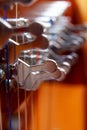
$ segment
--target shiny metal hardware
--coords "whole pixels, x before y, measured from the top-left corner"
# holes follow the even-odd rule
[[[30,90],[34,91],[38,89],[39,85],[44,81],[49,80],[53,80],[60,81],[64,80],[66,76],[69,72],[73,64],[75,64],[78,58],[78,55],[76,53],[72,53],[68,55],[56,55],[56,57],[50,54],[49,55],[47,48],[46,50],[36,49],[32,49],[30,50],[26,50],[21,52],[17,61],[14,65],[9,65],[9,82],[10,86],[12,86],[17,87],[17,83],[21,89],[24,89],[30,91]],[[3,64],[0,68],[1,69],[0,78],[0,83],[2,80],[6,80],[7,83],[6,74],[6,64]]]
[[[17,19],[7,19],[7,21],[6,21],[1,18],[0,19],[0,29],[2,33],[1,33],[0,41],[1,40],[0,46],[8,40],[10,44],[10,42],[16,44],[14,45],[19,45],[19,49],[20,51],[16,60],[18,61],[13,64],[14,65],[9,65],[9,72],[10,70],[9,80],[10,86],[14,86],[15,88],[18,84],[21,89],[29,90],[28,91],[32,90],[33,91],[37,90],[39,86],[43,81],[50,80],[55,80],[59,82],[60,81],[64,80],[66,76],[70,71],[72,66],[76,63],[78,59],[78,55],[75,53],[71,53],[68,55],[59,55],[61,54],[68,51],[70,52],[75,51],[80,48],[85,40],[83,33],[78,32],[78,33],[74,31],[74,29],[68,27],[68,23],[70,26],[70,22],[67,18],[64,23],[64,18],[61,17],[60,19],[55,19],[56,24],[54,24],[54,19],[52,19],[51,23],[48,21],[51,19],[47,19],[47,21],[40,20],[36,20],[35,23],[32,19],[30,20],[34,22],[30,24],[28,19],[21,18]],[[21,45],[27,44],[27,45],[32,42],[32,44],[34,40],[37,41],[48,44],[47,48],[43,50],[43,49],[36,48],[25,50],[28,48],[26,47],[21,49]],[[6,64],[3,64],[3,67],[0,67],[1,71],[0,72],[0,81],[5,80],[7,83],[6,70]],[[3,36],[5,40],[4,42],[3,40]],[[49,26],[46,25],[50,23]],[[38,23],[42,23],[42,25],[40,24]],[[39,39],[39,40],[36,39],[40,38]]]
[[[52,50],[51,51],[53,50],[53,54],[54,53],[60,54],[67,51],[71,52],[69,51],[75,51],[81,48],[84,42],[85,42],[85,38],[83,34],[81,33],[78,34],[74,33],[66,34],[62,33],[64,34],[59,36],[56,35],[54,39],[53,37],[53,40],[50,41],[50,46],[48,47]]]
[[[37,17],[33,16],[29,18],[31,20],[29,21],[34,21],[40,23],[42,25],[44,25],[42,26],[46,29],[52,27],[53,23],[54,25],[56,21],[56,17],[43,16],[39,16]]]
[[[84,41],[84,36],[80,33],[81,34],[77,34],[71,31],[70,28],[69,26],[68,28],[68,24],[71,25],[70,22],[69,18],[67,17],[68,18],[63,17],[59,17],[61,18],[57,20],[57,24],[51,25],[51,30],[52,30],[51,32],[49,27],[48,30],[46,26],[46,32],[43,33],[49,32],[45,35],[47,35],[47,37],[52,45],[53,42],[53,45],[51,47],[60,52],[61,50],[64,51],[62,50],[69,51],[67,50],[74,51],[80,48],[82,44]],[[29,37],[30,34],[31,37],[30,42],[31,40],[33,41],[35,40],[35,36],[28,33],[23,33],[25,34],[21,33],[23,34],[17,34],[13,36],[13,39],[10,39],[10,42],[12,42],[17,45],[21,45],[22,44],[26,44],[25,40],[26,38],[26,34],[28,34],[27,36]],[[24,18],[18,18],[16,23],[16,19],[7,19],[7,21],[11,23],[11,24],[15,26],[17,23],[17,26],[22,26],[24,24],[29,24],[29,20]],[[45,25],[45,23],[50,23],[49,19],[50,20],[49,16],[48,18],[47,16],[45,21],[43,16],[42,18],[41,16],[41,20],[40,18],[35,19],[35,17],[34,20],[40,23],[40,21],[43,27],[44,25],[43,26],[42,21]],[[17,40],[14,39],[18,39],[18,41],[19,42],[14,42],[17,41]],[[21,39],[21,44],[20,44],[20,40],[19,39]],[[63,25],[59,26],[61,22],[61,24]],[[33,19],[33,18],[30,18],[30,20]],[[57,32],[55,30],[56,28]],[[53,30],[54,32],[54,33],[52,32]],[[52,21],[54,20],[53,18]],[[56,49],[55,47],[56,45]],[[59,44],[56,44],[57,43]]]
[[[32,55],[31,57],[24,56],[26,57],[22,58],[24,57],[19,57],[18,60],[19,61],[18,65],[20,66],[22,64],[22,66],[25,65],[27,69],[28,66],[28,74],[29,72],[42,71],[46,71],[51,72],[51,73],[55,71],[57,67],[57,65],[55,61],[51,59],[45,59],[47,60],[39,59],[39,60],[36,58],[33,59]],[[20,63],[21,61],[21,64]]]
[[[18,66],[17,64],[18,72],[18,80],[19,78],[18,82],[21,89],[22,87],[24,90],[24,84],[25,86],[27,91],[28,88],[28,90],[32,89],[26,86],[29,84],[32,88],[33,82],[34,80],[35,82],[35,77],[32,81],[31,77],[32,79],[31,74],[33,77],[35,73],[42,72],[52,73],[56,71],[57,67],[57,65],[55,61],[51,59],[48,59],[48,58],[44,56],[44,54],[46,51],[47,50],[43,51],[45,50],[35,49],[35,50],[33,49],[31,50],[27,50],[20,53],[18,60]],[[37,78],[36,77],[36,81],[37,79],[39,75],[38,76],[36,75]],[[30,84],[29,82],[30,80]],[[41,76],[40,77],[41,79]]]
[[[69,73],[70,70],[72,65],[77,61],[78,57],[79,56],[75,53],[71,54],[66,56],[66,60],[64,61],[63,62],[60,66],[57,62],[57,64],[58,66],[56,71],[52,73],[50,73],[42,72],[38,74],[39,76],[38,75],[39,79],[38,77],[37,82],[36,81],[34,82],[33,80],[33,84],[31,90],[35,91],[36,90],[37,90],[39,86],[43,81],[50,80],[55,80],[59,82],[59,81],[63,81],[68,73]],[[33,78],[34,76],[37,77],[37,73],[36,75],[34,74]],[[29,87],[29,86],[30,85],[26,86]],[[26,89],[25,87],[24,89]],[[61,57],[62,59],[62,56]]]
[[[17,90],[18,85],[17,87],[17,80],[16,82],[15,78],[11,79],[5,79],[5,88],[8,93],[8,91],[7,86],[9,82],[9,85],[10,91],[13,90]]]
[[[2,80],[3,81],[5,78],[5,74],[4,70],[0,68],[0,84]]]
[[[26,32],[24,33],[28,32],[36,36],[40,36],[43,32],[43,27],[38,23],[32,23],[28,26],[20,27],[16,28],[18,27],[13,27],[7,22],[1,18],[0,19],[0,30],[1,34],[0,37],[0,47],[1,49],[3,45],[4,47],[4,45],[12,35],[13,34],[21,33],[24,32],[22,33]]]
[[[19,56],[18,61],[19,61],[18,64],[17,69],[18,67],[18,79],[20,80],[16,81],[19,83],[20,88],[27,90],[35,90],[37,89],[39,84],[44,81],[47,80],[55,80],[60,81],[64,80],[64,79],[69,72],[73,64],[75,64],[78,58],[78,55],[75,53],[71,53],[70,55],[66,55],[60,56],[62,55],[56,55],[56,59],[52,54],[52,58],[50,54],[47,53],[49,53],[47,49],[45,50],[37,49],[33,49],[31,50],[26,50],[21,52]]]
[[[36,36],[29,33],[19,33],[21,34],[16,34],[11,36],[13,37],[9,38],[9,42],[14,44],[17,45],[21,45],[28,44],[33,42],[38,38]]]
[[[26,89],[24,90],[30,91],[30,90],[34,91],[38,89],[40,84],[44,81],[50,80],[54,80],[52,79],[57,80],[54,78],[54,74],[52,73],[40,71],[36,71],[38,72],[31,72],[27,77],[24,82],[19,82],[19,87],[22,89]],[[60,71],[58,69],[56,76],[55,77],[60,75]],[[55,73],[55,72],[54,71],[54,73]],[[29,83],[29,81],[30,81],[30,82]]]
[[[0,64],[0,83],[4,82],[4,83],[8,84],[7,83],[9,79],[9,84],[12,88],[12,86],[18,87],[16,86],[17,84],[15,83],[17,83],[15,79],[16,75],[17,75],[17,71],[16,66],[12,65],[9,65],[8,68],[8,72],[7,69],[7,65],[5,64]]]
[[[70,28],[71,31],[80,31],[84,32],[87,31],[87,23],[82,23],[84,24],[78,24],[80,25],[76,24],[77,25],[70,24],[69,28]]]
[[[35,73],[39,74],[38,73],[38,72],[42,72],[51,73],[55,72],[57,68],[57,65],[55,61],[51,59],[50,59],[43,61],[41,62],[43,63],[35,63],[37,64],[33,63],[31,60],[30,63],[31,64],[31,61],[32,63],[32,65],[31,65],[28,64],[24,62],[19,59],[18,60],[19,62],[17,67],[18,69],[18,77],[17,75],[18,79],[17,81],[20,87],[21,88],[25,89],[26,87],[26,89],[30,90],[30,87],[32,87],[34,81],[38,79],[38,76],[40,76],[40,78],[42,78],[41,75],[39,75],[35,77],[34,76]],[[31,77],[32,74],[33,77]],[[25,88],[24,87],[25,85]]]
[[[16,45],[21,45],[30,43],[36,40],[36,36],[30,33],[18,33],[20,34],[15,34],[10,37],[12,38],[9,38],[9,42],[10,42]],[[13,27],[18,27],[29,26],[30,22],[29,19],[23,18],[12,18],[10,19],[6,19],[6,21],[10,23],[12,26]]]
[[[30,49],[32,49],[33,52],[33,49],[37,48],[38,49],[43,49],[45,51],[47,47],[48,49],[49,43],[49,42],[47,38],[45,36],[41,35],[42,36],[37,37],[35,40],[31,38],[32,39],[29,38],[25,39],[27,38],[23,39],[25,38],[21,39],[23,38],[19,39],[16,40],[16,42],[14,38],[13,42],[11,38],[11,42],[9,38],[9,64],[14,64],[15,60],[16,62],[21,52],[22,55],[22,51]],[[16,56],[14,61],[14,51],[16,47],[17,52],[16,50]],[[11,52],[10,50],[11,48]]]
[[[25,18],[7,18],[6,21],[14,27],[20,27],[25,26],[29,26],[30,22],[29,19]]]
[[[23,60],[21,61],[26,63],[25,64],[33,65],[36,64],[34,65],[38,64],[37,65],[49,59],[52,59],[56,61],[56,63],[57,61],[59,65],[61,63],[65,60],[71,58],[72,61],[72,57],[74,57],[74,61],[76,62],[77,56],[78,55],[73,52],[69,54],[71,55],[61,55],[57,54],[53,51],[50,51],[52,50],[48,48],[43,50],[43,49],[36,48],[34,49],[27,50],[21,51],[21,52],[18,58],[18,60]],[[75,58],[76,56],[76,60]]]

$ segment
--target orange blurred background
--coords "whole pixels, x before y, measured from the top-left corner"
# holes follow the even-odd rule
[[[80,57],[78,62],[71,71],[69,75],[67,77],[67,81],[66,79],[63,83],[53,82],[46,82],[41,85],[35,96],[35,111],[34,109],[35,115],[35,119],[33,120],[34,124],[34,130],[87,130],[87,87],[87,46],[87,42],[79,52]],[[82,23],[87,22],[87,0],[72,0],[73,7],[72,8],[72,14],[73,22],[76,23]]]

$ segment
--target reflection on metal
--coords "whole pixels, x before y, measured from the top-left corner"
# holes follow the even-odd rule
[[[12,35],[10,39],[9,37],[9,43],[12,43],[16,45],[23,45],[35,42],[37,38],[42,36],[43,38],[48,39],[49,43],[47,48],[43,50],[43,49],[36,48],[34,49],[30,49],[24,50],[24,48],[21,49],[17,58],[16,61],[13,66],[15,66],[16,76],[14,73],[14,69],[11,71],[12,75],[10,76],[11,84],[14,84],[13,80],[14,81],[15,81],[19,84],[20,88],[30,91],[31,90],[36,90],[39,86],[39,84],[45,80],[53,80],[60,81],[64,80],[66,76],[70,71],[71,68],[73,64],[75,64],[78,58],[78,56],[75,52],[77,50],[82,47],[82,46],[85,41],[85,39],[84,32],[86,28],[86,25],[84,31],[83,32],[83,25],[76,26],[77,30],[75,29],[75,25],[72,25],[69,17],[63,17],[65,16],[59,18],[50,26],[52,27],[47,27],[42,25],[35,22],[34,21],[33,17],[32,19],[33,23],[31,25],[28,20],[23,18],[17,19],[17,24],[16,22],[16,19],[8,19],[7,22],[2,19],[1,20],[1,30],[6,32],[2,34],[1,40],[5,35],[5,33],[9,35]],[[47,21],[44,20],[44,16],[40,21],[42,21],[44,24],[45,22],[50,23],[50,22],[47,17]],[[6,70],[7,69],[4,70],[1,68],[0,68],[4,73],[5,76]],[[30,32],[34,32],[31,34],[26,32],[28,29]],[[71,53],[67,55],[62,54],[66,52]],[[1,72],[1,77],[6,77],[4,76],[2,74]],[[23,29],[23,31],[25,31],[25,33],[21,31]],[[16,23],[17,25],[17,27],[16,28]],[[15,34],[11,34],[14,33],[15,31]],[[11,25],[9,24],[10,22],[11,24]],[[47,40],[43,41],[46,42],[46,41]],[[19,77],[19,79],[16,78]],[[39,23],[39,18],[38,21]],[[24,26],[24,30],[23,28]],[[37,29],[38,27],[38,31]],[[78,34],[77,32],[78,30]]]
[[[77,51],[82,47],[85,40],[85,33],[87,29],[87,24],[81,25],[73,25],[71,22],[71,18],[66,16],[60,16],[67,8],[71,6],[71,2],[63,2],[65,1],[60,2],[56,1],[51,4],[50,5],[48,1],[45,5],[42,0],[42,4],[36,5],[37,11],[33,10],[29,11],[29,18],[9,18],[5,20],[2,18],[0,18],[0,93],[0,113],[9,113],[13,115],[10,118],[6,115],[0,116],[0,126],[1,130],[6,129],[14,130],[26,130],[30,129],[34,130],[34,118],[33,120],[34,112],[33,102],[37,99],[33,98],[35,91],[39,89],[41,83],[45,81],[54,81],[59,82],[63,81],[70,72],[74,64],[76,64],[78,60],[78,55]],[[31,5],[36,0],[0,0],[0,8],[1,10],[5,2],[6,8],[10,8],[11,6],[16,5],[13,3],[24,5]],[[7,56],[5,45],[8,40],[8,54]],[[44,11],[43,8],[37,8],[41,5],[48,7]],[[31,122],[31,126],[29,125],[29,129],[27,124]],[[12,56],[13,62],[9,61]],[[13,121],[9,124],[9,120]],[[4,105],[3,101],[7,102]],[[8,95],[8,100],[6,99]],[[10,127],[12,124],[12,129]],[[25,102],[22,101],[25,100]],[[28,94],[28,99],[27,97]],[[17,98],[17,103],[16,101]]]
[[[41,25],[38,23],[34,22],[28,25],[29,26],[16,27],[12,27],[12,25],[11,25],[6,21],[4,19],[0,18],[0,33],[1,31],[0,40],[0,48],[3,48],[4,45],[9,39],[13,34],[24,33],[26,33],[27,32],[32,34],[36,36],[40,36],[43,32],[43,28],[42,25]],[[38,31],[37,29],[38,27]]]

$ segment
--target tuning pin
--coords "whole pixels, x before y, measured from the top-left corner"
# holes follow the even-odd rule
[[[13,28],[10,24],[1,18],[0,19],[0,34],[1,32],[0,39],[0,47],[1,49],[3,45],[4,47],[4,45],[7,41],[12,35],[13,34],[20,33],[24,32],[22,33],[27,32],[28,32],[38,37],[39,36],[43,33],[43,27],[38,23],[32,23],[28,26],[20,27],[16,28],[16,27]]]

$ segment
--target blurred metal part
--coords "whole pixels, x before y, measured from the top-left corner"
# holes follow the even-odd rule
[[[0,33],[1,31],[0,40],[0,48],[4,48],[3,47],[8,40],[12,35],[13,34],[22,33],[26,32],[25,33],[27,32],[32,34],[36,36],[36,37],[41,35],[43,33],[43,29],[42,25],[38,24],[40,23],[35,23],[35,22],[28,25],[30,26],[16,27],[12,27],[9,23],[4,20],[5,19],[0,18]],[[38,27],[38,31],[37,29]]]
[[[27,90],[35,90],[39,87],[38,85],[42,82],[46,80],[53,80],[60,81],[64,80],[66,76],[70,71],[73,64],[75,64],[78,58],[78,55],[76,53],[72,53],[68,55],[56,55],[56,58],[52,56],[52,57],[48,54],[46,53],[49,53],[47,49],[45,51],[40,49],[33,49],[31,50],[26,50],[21,52],[19,56],[18,61],[19,61],[17,66],[18,70],[18,74],[19,80],[17,81],[20,87],[21,88]]]
[[[9,38],[9,42],[10,42],[16,45],[22,45],[31,43],[35,41],[37,37],[35,35],[28,33],[19,33],[21,34],[16,34],[11,36],[13,37]]]
[[[21,66],[22,63],[22,67],[26,68],[27,69],[23,69],[28,72],[28,73],[38,71],[47,71],[52,73],[53,72],[56,70],[57,66],[56,62],[54,60],[50,59],[42,60],[41,58],[38,62],[37,57],[36,60],[28,57],[26,56],[24,61],[21,57],[19,59],[18,57],[19,64],[18,62],[18,66]]]
[[[0,84],[2,80],[3,81],[5,78],[5,74],[4,70],[0,68]]]
[[[14,27],[20,27],[25,26],[29,26],[30,22],[29,19],[23,18],[7,18],[6,21]]]
[[[56,34],[55,38],[52,39],[54,40],[50,40],[50,43],[49,48],[52,52],[53,50],[53,53],[60,54],[64,52],[68,52],[69,50],[69,52],[76,51],[81,48],[83,44],[84,44],[86,39],[85,40],[85,36],[81,33],[77,34],[77,33],[64,34],[63,32],[63,35],[57,36]]]
[[[36,38],[42,36],[43,34],[47,37],[49,41],[49,45],[48,48],[43,50],[38,48],[34,49],[22,50],[20,53],[16,63],[15,64],[12,70],[10,65],[10,73],[9,82],[13,85],[11,86],[15,86],[15,83],[12,81],[16,81],[17,84],[18,82],[19,87],[28,91],[33,90],[33,91],[37,90],[39,86],[43,81],[48,80],[55,80],[59,82],[60,81],[64,80],[66,76],[70,71],[72,66],[73,65],[77,62],[78,58],[78,55],[72,51],[74,51],[78,50],[81,47],[85,40],[83,33],[84,32],[78,32],[78,33],[69,27],[67,26],[70,25],[70,20],[69,20],[66,18],[64,23],[64,17],[59,18],[61,19],[52,19],[51,23],[49,22],[50,18],[46,21],[42,19],[43,20],[36,20],[39,22],[44,23],[44,27],[38,23],[33,22],[35,23],[33,25],[28,22],[28,19],[20,19],[22,18],[15,20],[17,19],[8,19],[8,22],[1,19],[1,30],[3,38],[5,34],[7,37],[10,33],[12,39],[9,39],[9,42],[16,41],[16,43],[12,42],[17,45],[22,45],[33,41],[29,41],[30,39],[32,40],[36,40],[34,38]],[[62,52],[69,52],[67,51],[72,52],[68,55],[62,55]],[[31,34],[27,33],[24,33],[24,30],[26,30],[30,31]],[[49,23],[50,23],[50,26],[48,28],[47,24]],[[31,36],[32,36],[35,35],[35,37],[32,39],[32,37],[28,37]],[[40,27],[38,32],[37,28]],[[3,77],[2,71],[1,73],[2,77]],[[6,73],[3,69],[2,70]],[[17,23],[17,28],[16,26]],[[22,31],[23,33],[20,32]],[[28,28],[29,26],[29,30]]]

